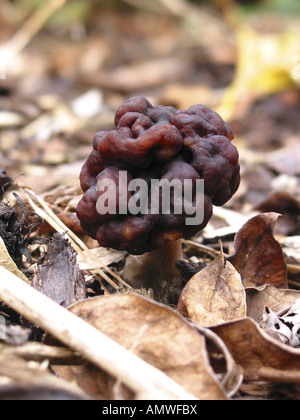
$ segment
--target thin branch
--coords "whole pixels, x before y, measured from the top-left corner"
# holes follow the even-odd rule
[[[177,400],[194,400],[197,398],[188,392],[160,370],[150,365],[114,341],[80,318],[23,282],[10,272],[0,266],[0,300],[30,321],[50,334],[68,347],[76,351],[86,359],[119,380],[135,392],[138,398],[150,399]]]

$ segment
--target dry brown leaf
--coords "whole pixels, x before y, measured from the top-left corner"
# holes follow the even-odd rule
[[[261,329],[254,321],[249,318],[245,318],[213,327],[212,330],[223,340],[236,362],[241,365],[244,371],[245,380],[267,380],[279,382],[295,382],[300,383],[300,352],[288,346],[277,341]]]
[[[290,192],[284,191],[275,191],[265,199],[265,201],[261,203],[257,206],[257,210],[264,212],[275,211],[281,214],[287,214],[285,213],[294,214],[299,214],[300,210],[300,201],[293,196]]]
[[[237,234],[235,240],[235,254],[229,260],[241,275],[243,283],[245,287],[258,287],[267,284],[271,284],[279,288],[287,288],[287,268],[282,249],[280,245],[275,239],[273,235],[274,226],[277,220],[280,215],[276,213],[264,213],[250,219],[241,229]]]
[[[140,296],[127,294],[128,295],[119,295],[103,296],[77,302],[69,309],[74,313],[120,344],[165,373],[201,400],[212,399],[222,400],[226,399],[225,392],[216,378],[210,365],[205,343],[205,338],[201,335],[176,313],[163,305],[155,303]],[[76,380],[77,384],[89,394],[98,399],[116,399],[132,397],[129,390],[124,391],[120,384],[103,372],[89,364],[81,366],[64,367],[54,366],[55,370],[58,375],[68,380]]]
[[[133,400],[135,397],[134,393],[126,387],[121,385],[111,376],[103,370],[101,370],[91,363],[86,362],[86,363],[80,366],[74,365],[62,365],[52,366],[52,368],[59,377],[71,383],[75,383],[91,397],[97,400]]]
[[[220,255],[204,269],[198,273],[188,282],[181,295],[178,306],[178,309],[181,314],[191,319],[198,324],[204,326],[212,326],[227,321],[245,317],[246,315],[246,294],[239,274],[230,262],[226,261],[222,249]]]
[[[294,304],[300,297],[300,291],[295,290],[283,289],[279,289],[275,287],[270,285],[266,285],[262,290],[258,290],[254,288],[247,289],[247,315],[251,318],[258,322],[261,320],[264,309],[266,306],[273,310],[274,312],[278,313],[283,310],[287,309]]]
[[[212,365],[215,372],[218,372],[219,377],[224,388],[228,396],[233,396],[237,393],[241,386],[243,381],[243,373],[241,367],[236,364],[233,358],[227,348],[224,342],[214,333],[210,329],[201,327],[195,324],[194,324],[199,332],[206,337],[207,347],[210,357],[210,362]]]

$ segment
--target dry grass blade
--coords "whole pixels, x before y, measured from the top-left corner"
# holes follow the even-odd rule
[[[83,260],[87,260],[93,267],[96,272],[112,286],[118,291],[119,287],[99,266],[100,266],[125,287],[130,288],[130,286],[119,276],[103,263],[100,259],[96,257],[74,232],[71,231],[55,214],[44,200],[30,189],[26,187],[21,187],[26,195],[28,201],[36,213],[50,224],[58,233],[63,234],[68,237],[77,253],[80,254]],[[34,203],[35,199],[42,208],[41,208]],[[104,288],[104,289],[108,295],[110,293]]]
[[[51,364],[68,364],[75,365],[84,362],[80,355],[67,348],[63,347],[57,347],[46,345],[41,343],[33,342],[29,342],[19,346],[4,345],[0,346],[0,353],[3,355],[8,355],[12,354],[21,358],[28,361],[35,361],[41,363],[46,360]]]
[[[200,243],[192,240],[188,240],[182,239],[182,243],[192,247],[192,248],[196,248],[200,250],[201,250],[202,253],[214,259],[219,255],[219,251],[215,250],[214,249]],[[224,253],[225,257],[227,257],[226,253],[225,255]]]

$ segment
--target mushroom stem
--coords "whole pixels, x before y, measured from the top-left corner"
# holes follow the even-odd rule
[[[183,285],[183,280],[180,274],[175,267],[175,262],[183,257],[181,240],[177,240],[164,243],[159,249],[139,256],[129,255],[127,259],[123,272],[124,279],[133,287],[137,289],[141,288],[152,289],[156,300],[165,303],[177,304]]]

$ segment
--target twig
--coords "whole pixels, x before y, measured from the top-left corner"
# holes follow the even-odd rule
[[[220,251],[216,250],[213,249],[205,245],[199,243],[195,241],[191,240],[182,239],[182,243],[186,245],[190,246],[194,248],[200,249],[202,253],[203,253],[211,258],[215,259],[220,253]],[[227,257],[227,256],[225,253],[224,255]]]
[[[66,348],[51,346],[43,344],[36,342],[29,342],[19,346],[5,345],[0,345],[0,352],[2,355],[11,354],[20,357],[25,360],[30,361],[35,361],[40,363],[46,360],[51,364],[56,365],[74,365],[83,363],[83,359],[76,353]]]
[[[138,398],[142,395],[144,399],[194,400],[197,398],[188,392],[161,371],[147,363],[105,335],[83,320],[23,282],[4,268],[0,266],[0,300],[30,321],[43,329],[68,347],[76,351],[87,360],[104,370],[136,392]]]
[[[44,219],[58,232],[67,236],[71,242],[74,249],[86,260],[86,255],[94,268],[98,274],[102,277],[111,285],[118,291],[119,287],[116,284],[103,270],[99,268],[99,265],[103,267],[109,274],[126,287],[129,288],[131,287],[119,276],[112,270],[104,264],[102,263],[100,259],[96,257],[84,243],[59,219],[44,200],[30,189],[25,187],[21,187],[24,191],[29,202],[32,207],[37,214]],[[33,198],[44,208],[42,209],[34,203]]]

